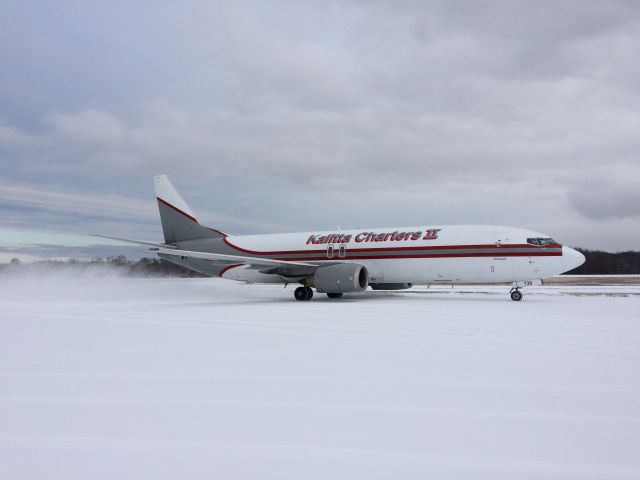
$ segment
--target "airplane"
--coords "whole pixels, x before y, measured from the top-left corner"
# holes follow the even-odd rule
[[[341,298],[344,293],[364,292],[369,286],[374,290],[399,290],[411,288],[414,284],[427,285],[474,283],[479,284],[512,284],[509,297],[516,302],[523,298],[520,288],[542,284],[543,279],[571,270],[583,264],[586,258],[579,252],[554,240],[545,234],[512,227],[479,225],[422,225],[418,226],[235,236],[200,224],[187,204],[165,175],[154,176],[156,195],[165,242],[157,243],[106,236],[101,237],[145,246],[163,259],[209,276],[251,283],[301,284],[294,290],[294,298],[299,301],[311,300],[315,290],[333,299]]]

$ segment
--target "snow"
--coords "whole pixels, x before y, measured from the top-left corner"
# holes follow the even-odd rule
[[[493,479],[640,478],[640,287],[631,285],[599,287],[556,286],[527,289],[522,303],[508,300],[508,286],[416,288],[406,292],[372,292],[335,301],[318,294],[311,302],[293,302],[291,287],[251,286],[215,279],[172,279],[78,278],[45,275],[39,278],[0,279],[0,477],[8,479],[173,479],[177,478],[268,479],[386,478]]]

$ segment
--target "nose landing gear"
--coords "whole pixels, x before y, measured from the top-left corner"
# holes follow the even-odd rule
[[[295,289],[294,294],[295,299],[299,301],[306,301],[310,300],[313,296],[313,291],[310,287],[305,285],[306,286],[302,286]]]
[[[523,296],[519,289],[519,287],[513,287],[510,292],[511,299],[514,301],[519,301],[521,300]]]

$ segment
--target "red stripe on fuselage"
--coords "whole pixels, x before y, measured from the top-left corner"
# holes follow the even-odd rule
[[[285,258],[274,258],[274,260],[289,261],[343,261],[347,260],[351,261],[381,259],[408,259],[431,258],[454,258],[477,257],[492,257],[496,258],[513,257],[542,256],[562,256],[562,252],[519,252],[499,254],[495,252],[490,252],[486,253],[461,253],[433,254],[381,255],[369,255],[355,256],[337,257],[329,258],[325,256],[321,257],[307,257]]]
[[[352,248],[347,248],[347,254],[354,252],[369,252],[410,251],[441,250],[472,249],[507,248],[540,248],[542,253],[544,248],[561,248],[560,244],[551,244],[543,247],[527,244],[475,244],[471,245],[452,245],[430,246],[410,246],[388,247]],[[269,255],[308,254],[326,254],[326,248],[322,249],[266,251],[257,251],[243,248],[233,244],[226,235],[223,240],[230,247],[241,252],[256,255]],[[337,246],[347,244],[334,243],[336,244],[326,244]],[[529,255],[540,255],[537,253]],[[506,256],[504,255],[493,255],[496,256]]]

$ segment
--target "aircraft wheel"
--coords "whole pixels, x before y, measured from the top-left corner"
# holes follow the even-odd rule
[[[522,298],[522,293],[518,290],[513,290],[510,295],[512,300],[515,301],[520,301]]]
[[[343,294],[341,293],[327,293],[327,295],[328,297],[333,299],[335,298],[339,298],[343,296]]]
[[[313,291],[311,287],[307,286],[303,287],[305,288],[307,293],[307,297],[306,300],[311,300],[313,297],[314,292]]]
[[[302,286],[295,289],[294,294],[295,299],[299,301],[304,301],[308,300],[308,293],[307,288],[309,287]]]

